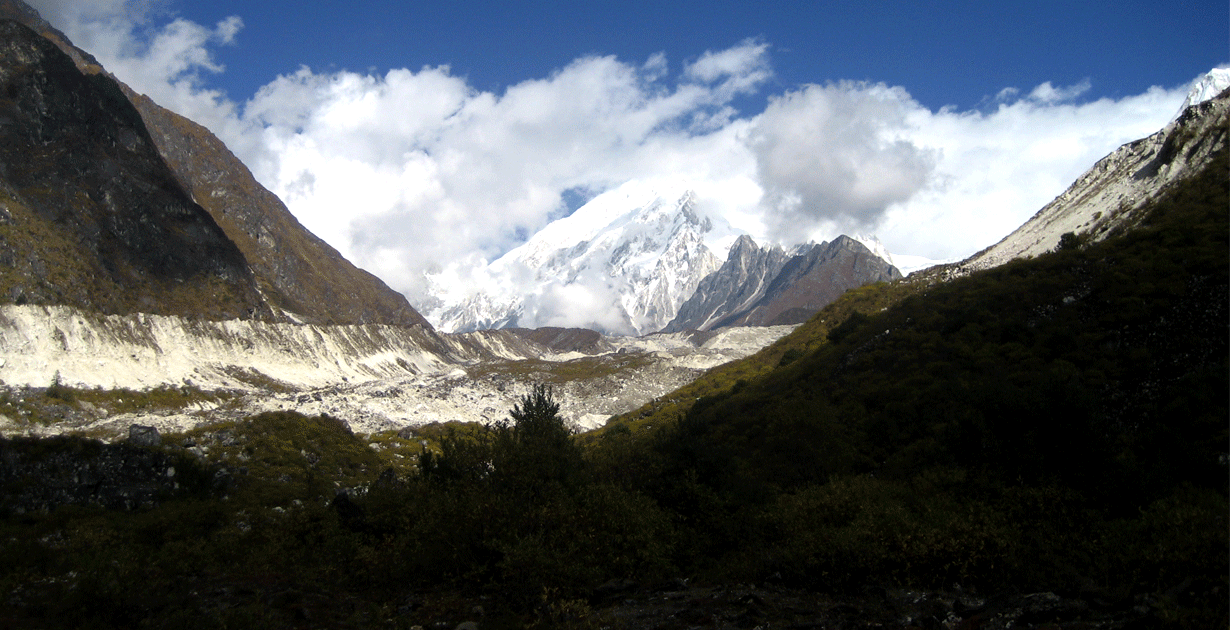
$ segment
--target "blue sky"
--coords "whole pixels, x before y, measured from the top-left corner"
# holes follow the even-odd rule
[[[244,29],[233,45],[218,48],[214,54],[229,70],[211,82],[227,89],[233,99],[246,99],[274,77],[306,65],[317,70],[385,71],[395,68],[447,65],[480,90],[497,91],[526,79],[542,77],[584,55],[613,55],[633,63],[660,52],[680,61],[754,37],[770,44],[776,78],[769,90],[842,79],[879,81],[906,87],[915,99],[933,109],[948,105],[971,109],[1006,87],[1028,88],[1047,81],[1064,86],[1090,80],[1090,97],[1136,95],[1151,86],[1177,84],[1230,59],[1230,8],[1222,1],[932,2],[707,1],[665,2],[303,2],[222,0],[169,6],[171,12],[206,25],[235,14],[243,19]]]
[[[588,198],[626,184],[692,187],[702,211],[758,239],[790,245],[848,234],[878,237],[891,253],[949,260],[986,248],[1016,228],[1101,158],[1122,144],[1157,131],[1175,116],[1193,80],[1230,60],[1230,9],[1224,0],[1189,2],[729,2],[380,2],[116,0],[29,0],[36,9],[129,86],[213,130],[302,223],[358,265],[378,275],[430,316],[442,285],[456,294],[474,294],[493,281],[488,264]]]

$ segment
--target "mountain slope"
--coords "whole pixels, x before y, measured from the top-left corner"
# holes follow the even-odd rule
[[[451,283],[438,279],[436,293],[443,305],[431,315],[442,330],[569,325],[582,325],[609,333],[642,335],[660,331],[709,330],[724,326],[797,324],[850,288],[901,277],[899,272],[861,243],[844,235],[829,243],[802,246],[789,255],[778,245],[762,249],[749,237],[717,225],[698,208],[693,192],[678,184],[657,187],[638,182],[630,182],[594,199],[568,217],[553,222],[523,245],[508,252],[488,267],[489,278],[481,292],[457,296],[449,295]],[[719,263],[709,246],[722,247],[733,238],[725,263]]]
[[[1151,137],[1124,145],[1084,174],[1071,188],[1031,219],[1033,227],[1050,225],[1049,231],[1021,229],[1028,238],[1015,234],[963,263],[932,268],[896,282],[848,292],[789,335],[751,357],[717,368],[683,389],[613,422],[630,422],[661,426],[686,412],[697,398],[724,393],[739,381],[750,381],[789,364],[827,344],[828,335],[856,324],[860,317],[886,310],[893,305],[970,274],[973,263],[990,266],[993,261],[1009,262],[1010,257],[990,258],[987,253],[1007,245],[1023,250],[1019,243],[1037,243],[1040,237],[1057,244],[1068,223],[1050,215],[1081,218],[1076,225],[1090,221],[1101,212],[1107,195],[1118,200],[1125,190],[1135,190],[1139,196],[1137,205],[1123,204],[1130,212],[1117,212],[1118,223],[1106,224],[1098,234],[1103,238],[1129,233],[1147,223],[1144,219],[1159,198],[1173,193],[1177,188],[1195,186],[1192,179],[1198,176],[1208,183],[1197,186],[1226,194],[1227,117],[1230,93],[1188,109],[1173,123]],[[1141,165],[1157,159],[1160,146],[1170,147],[1166,154],[1185,157],[1173,161],[1183,168],[1159,169],[1173,177],[1137,179],[1140,168],[1121,167],[1113,170],[1117,177],[1107,174],[1108,166],[1132,162]],[[1161,191],[1151,190],[1142,184],[1147,181],[1163,187]],[[1217,201],[1205,203],[1216,209]],[[1224,239],[1224,231],[1213,234]],[[1091,189],[1094,194],[1077,194]]]
[[[1140,209],[1178,183],[1190,177],[1207,163],[1213,153],[1225,144],[1230,128],[1230,98],[1224,90],[1219,97],[1185,108],[1178,117],[1164,128],[1146,138],[1126,144],[1097,163],[1062,194],[1037,212],[1031,219],[998,243],[947,269],[945,273],[958,275],[996,266],[1016,258],[1036,256],[1055,249],[1066,232],[1088,241],[1098,241],[1138,220]],[[1201,90],[1203,83],[1193,90]]]
[[[664,406],[616,421],[590,442],[602,455],[649,444],[611,467],[612,475],[653,469],[637,486],[680,515],[691,552],[721,567],[827,589],[863,589],[879,580],[919,588],[952,583],[1053,592],[1075,591],[1126,602],[1132,593],[1183,588],[1148,620],[1161,627],[1215,627],[1224,623],[1227,532],[1226,447],[1230,423],[1230,154],[1224,134],[1211,130],[1207,136],[1176,141],[1183,149],[1213,143],[1207,159],[1137,209],[1134,223],[1096,242],[1015,261],[945,282],[910,280],[853,291],[780,342],[822,336],[822,343],[778,355],[778,364],[698,398],[695,387],[663,397]],[[834,321],[844,303],[896,292],[894,303]]]
[[[81,73],[71,58],[50,42],[20,23],[0,20],[0,160],[0,300],[18,303],[63,304],[110,313],[139,311],[215,318],[271,316],[243,255],[210,216],[183,191],[157,151],[139,115],[113,81],[102,75]]]
[[[726,264],[704,280],[693,295],[680,309],[680,314],[665,328],[666,332],[690,329],[706,330],[729,326],[787,325],[801,323],[848,290],[872,283],[895,280],[901,277],[897,269],[856,240],[846,236],[840,236],[833,241],[801,247],[791,256],[785,256],[778,247],[760,251],[750,238],[743,237],[732,249]]]
[[[872,283],[890,281],[902,277],[897,269],[880,257],[875,255],[861,243],[847,236],[840,236],[832,241],[816,245],[787,263],[766,290],[766,294],[748,313],[733,320],[732,325],[773,325],[801,323],[848,290]]]
[[[155,144],[185,189],[208,211],[247,258],[266,296],[278,307],[293,314],[297,320],[319,324],[378,324],[431,326],[402,296],[371,274],[354,266],[325,242],[306,230],[275,195],[259,184],[245,166],[207,129],[154,103],[150,98],[126,91],[148,127]]]
[[[105,72],[93,57],[77,48],[26,5],[18,0],[0,0],[0,17],[15,19],[36,31],[58,47],[95,83],[115,83],[140,115],[134,126],[142,126],[141,134],[152,140],[158,155],[173,174],[173,179],[187,196],[206,211],[244,257],[268,311],[298,321],[321,324],[359,324],[372,323],[431,326],[409,304],[404,297],[367,272],[357,268],[328,245],[303,228],[277,197],[259,184],[244,165],[209,130],[153,103],[148,97],[137,94]],[[227,311],[236,317],[252,307]]]
[[[1116,486],[1115,466],[1098,458],[1115,458],[1121,449],[1173,448],[1161,469],[1215,471],[1221,444],[1209,441],[1226,430],[1230,358],[1230,267],[1230,224],[1227,213],[1230,166],[1223,141],[1220,156],[1199,174],[1142,208],[1141,226],[1104,242],[1019,261],[930,288],[881,312],[855,318],[826,334],[828,343],[753,381],[696,405],[691,411],[722,432],[756,434],[756,443],[738,457],[756,460],[772,450],[783,468],[765,477],[779,483],[804,482],[853,471],[904,472],[914,466],[958,462],[1001,469],[1039,482],[1053,475],[1071,484],[1097,484],[1100,493]],[[801,451],[830,448],[819,443],[794,447],[799,426],[825,422],[867,435],[841,457],[817,458]],[[1215,432],[1184,438],[1184,432],[1210,430]],[[846,440],[835,431],[820,440]]]
[[[680,186],[655,187],[633,182],[597,197],[571,215],[549,225],[525,243],[489,265],[490,280],[481,294],[453,296],[442,281],[435,288],[444,305],[434,311],[433,318],[444,331],[476,330],[481,328],[554,326],[583,319],[583,326],[615,334],[643,334],[658,331],[674,317],[680,304],[691,295],[702,278],[720,265],[705,243],[714,229],[712,221],[697,209],[693,193]]]

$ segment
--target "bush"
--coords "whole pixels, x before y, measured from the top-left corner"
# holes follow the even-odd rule
[[[47,389],[45,393],[47,397],[69,403],[76,401],[76,392],[71,388],[62,383],[59,371],[56,371],[51,384]]]

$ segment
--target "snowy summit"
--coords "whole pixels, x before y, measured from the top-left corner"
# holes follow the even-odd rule
[[[442,274],[432,277],[434,293],[442,304],[429,315],[441,331],[452,332],[507,327],[582,326],[614,334],[643,334],[658,331],[674,317],[680,305],[693,293],[698,282],[721,265],[712,248],[730,244],[731,228],[710,218],[701,208],[695,193],[684,184],[630,182],[596,197],[567,217],[557,220],[480,271],[481,279],[465,290]]]

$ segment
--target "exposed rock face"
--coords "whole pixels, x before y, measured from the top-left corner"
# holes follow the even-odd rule
[[[876,282],[901,278],[897,269],[852,238],[841,236],[834,241],[813,245],[789,257],[779,248],[760,249],[749,237],[741,237],[732,248],[727,261],[720,269],[704,279],[693,296],[680,308],[679,315],[667,327],[665,331],[706,330],[728,326],[757,326],[794,324],[801,323],[850,289]]]
[[[139,115],[113,80],[101,74],[83,74],[67,54],[26,26],[7,20],[0,22],[0,300],[19,303],[65,304],[110,313],[139,311],[216,318],[269,316],[272,311],[264,304],[242,253],[202,207],[193,202],[159,155]]]
[[[1124,145],[1098,162],[1062,194],[1037,212],[1031,219],[1001,241],[961,262],[933,272],[945,276],[964,275],[974,271],[998,266],[1017,258],[1032,257],[1054,250],[1066,232],[1093,241],[1104,239],[1116,230],[1129,228],[1137,220],[1138,210],[1176,184],[1201,171],[1219,149],[1225,147],[1230,133],[1230,89],[1213,99],[1188,107],[1175,120],[1153,135]]]
[[[20,0],[0,0],[0,20],[7,19],[13,20],[25,25],[52,42],[64,52],[70,56],[78,67],[88,74],[96,73],[102,71],[101,66],[92,55],[73,46],[63,33],[53,27],[40,16],[38,12]]]
[[[727,259],[718,270],[703,278],[692,295],[681,307],[675,318],[664,328],[663,332],[679,332],[685,330],[708,330],[732,314],[746,312],[762,298],[771,281],[775,278],[785,264],[788,257],[781,247],[760,248],[750,236],[744,235],[739,237],[729,251]]]
[[[744,315],[718,325],[780,325],[801,323],[851,289],[876,282],[898,280],[901,276],[896,268],[874,254],[861,243],[844,235],[829,242],[819,244],[789,260],[767,289],[763,298]]]
[[[129,427],[129,442],[134,445],[145,447],[156,447],[161,445],[161,437],[156,427],[134,424]]]

